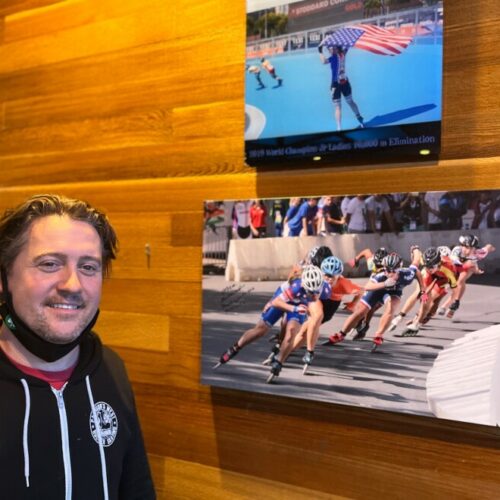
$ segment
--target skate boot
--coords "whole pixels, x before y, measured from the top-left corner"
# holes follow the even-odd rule
[[[266,383],[270,383],[275,379],[273,378],[278,377],[281,371],[282,367],[282,363],[275,359],[272,363],[271,366],[271,371],[267,379],[266,378]]]
[[[340,332],[332,334],[327,341],[323,342],[322,346],[323,345],[331,346],[343,341],[345,337],[345,333]]]
[[[447,311],[446,313],[446,317],[450,319],[453,318],[453,317],[455,313],[458,309],[460,304],[460,301],[459,300],[455,300],[450,306]]]
[[[372,353],[376,351],[379,346],[382,345],[383,341],[384,340],[382,336],[375,336],[372,340],[373,344],[371,350]]]
[[[263,361],[262,360],[262,365],[267,366],[271,364],[274,361],[275,357],[279,352],[280,348],[280,344],[275,344],[272,349],[268,357]]]
[[[366,321],[362,321],[355,327],[356,333],[351,340],[355,341],[359,341],[363,340],[367,332],[369,327],[369,323],[364,322]]]
[[[308,369],[314,358],[314,351],[310,351],[308,349],[302,359],[303,363],[304,363],[303,370],[303,374],[305,375]]]
[[[402,332],[402,336],[404,337],[415,336],[418,334],[419,330],[419,325],[414,323],[410,323],[412,324],[407,325],[406,329]]]
[[[446,312],[446,308],[444,307],[439,307],[437,313],[440,316],[444,316]]]
[[[421,323],[423,324],[421,325],[425,325],[426,324],[432,319],[433,315],[431,315],[430,313],[428,314],[423,318]]]
[[[402,320],[404,316],[403,314],[399,313],[399,314],[395,316],[392,320],[388,329],[389,332],[395,330],[399,324]]]
[[[217,364],[213,366],[214,370],[231,360],[237,354],[241,348],[235,343],[234,345],[229,348],[226,352],[222,354]]]

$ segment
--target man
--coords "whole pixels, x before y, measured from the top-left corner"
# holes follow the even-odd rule
[[[456,192],[445,192],[441,197],[439,203],[439,211],[442,222],[442,229],[451,230],[453,229],[458,230],[462,228],[462,217],[467,213],[467,203],[465,197]]]
[[[0,313],[3,319],[0,330],[0,426],[2,449],[0,456],[4,498],[22,499],[154,499],[155,495],[131,389],[123,363],[113,351],[103,345],[92,329],[97,319],[103,279],[108,274],[117,250],[117,237],[106,216],[84,202],[53,195],[40,195],[31,198],[13,210],[7,211],[0,221],[0,252],[1,294]]]
[[[393,219],[388,201],[384,195],[374,195],[369,197],[365,200],[368,223],[368,228],[369,232],[381,234],[388,229],[393,233],[397,233],[396,227]]]
[[[362,195],[358,195],[352,198],[346,206],[345,221],[349,233],[365,233],[367,229],[367,213],[365,200],[366,196]]]
[[[301,204],[295,215],[288,220],[289,236],[310,236],[316,234],[317,218],[318,207],[317,205],[318,201],[317,198],[309,198]]]
[[[248,200],[236,200],[232,210],[233,226],[233,237],[236,239],[247,239],[252,238],[252,230],[251,225],[250,210],[252,205],[252,201]]]
[[[338,201],[331,196],[326,196],[323,200],[323,205],[319,207],[318,213],[317,234],[325,235],[330,234],[342,234],[344,230],[345,219],[337,202]]]
[[[439,205],[441,197],[445,194],[443,191],[432,191],[430,192],[426,192],[424,196],[424,206],[427,213],[426,229],[433,231],[434,230],[440,230],[443,228],[440,209]]]

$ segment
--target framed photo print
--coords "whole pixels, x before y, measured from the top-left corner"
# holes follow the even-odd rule
[[[203,252],[202,383],[210,385],[296,398],[491,425],[500,425],[500,391],[498,373],[500,366],[500,191],[400,193],[255,200],[206,201]]]

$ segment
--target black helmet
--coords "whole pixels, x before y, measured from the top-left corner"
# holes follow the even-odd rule
[[[462,235],[459,237],[459,241],[460,245],[467,247],[474,248],[478,248],[479,244],[479,242],[478,238],[474,235],[469,234],[467,235]]]
[[[381,247],[376,250],[374,254],[373,259],[374,264],[378,267],[382,266],[383,259],[388,255],[388,251],[385,247]]]
[[[431,268],[440,264],[441,262],[441,255],[438,249],[434,247],[428,247],[423,254],[423,258],[424,266],[430,268]]]
[[[325,246],[321,246],[315,247],[309,252],[309,263],[317,267],[321,267],[321,265],[324,259],[333,255],[329,247]]]
[[[402,262],[400,255],[394,252],[392,252],[384,257],[382,261],[382,265],[386,271],[394,271],[400,267]]]

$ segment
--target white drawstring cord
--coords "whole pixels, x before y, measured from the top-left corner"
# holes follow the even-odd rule
[[[104,448],[102,440],[101,430],[94,403],[93,397],[88,374],[85,378],[89,400],[91,405],[91,409],[98,439],[99,448],[101,463],[102,476],[103,484],[104,500],[109,500],[108,489],[107,474],[105,457]]]
[[[30,412],[30,395],[28,385],[25,379],[20,379],[24,389],[26,403],[25,404],[25,412],[23,428],[23,442],[24,464],[24,472],[26,483],[26,487],[29,488],[30,466],[29,458],[28,437],[28,428]]]

